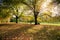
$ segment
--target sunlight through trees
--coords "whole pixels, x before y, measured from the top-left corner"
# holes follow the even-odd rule
[[[16,23],[18,23],[18,20],[20,20],[22,16],[21,15],[23,14],[24,16],[28,16],[29,19],[29,16],[33,16],[33,19],[35,19],[33,21],[35,22],[35,25],[37,25],[38,24],[38,18],[41,18],[42,17],[41,14],[44,14],[44,12],[47,12],[47,14],[46,15],[48,15],[47,17],[48,17],[48,20],[50,17],[51,16],[52,19],[53,19],[53,17],[55,17],[55,16],[60,16],[59,12],[60,13],[60,1],[59,0],[0,0],[0,10],[1,12],[0,12],[1,15],[0,15],[0,18],[2,20],[2,18],[4,19],[4,18],[7,18],[8,17],[9,18],[9,16],[11,16],[11,19],[13,17],[13,14],[15,16],[16,19]],[[8,13],[7,10],[9,10]],[[42,20],[43,18],[39,20]],[[49,15],[51,13],[51,15]],[[2,9],[4,9],[2,10]],[[49,12],[51,12],[49,13]],[[45,16],[44,17],[45,18]],[[4,10],[4,11],[3,11]],[[48,16],[49,16],[49,17]],[[26,19],[27,20],[27,19]],[[58,20],[59,20],[59,19]]]

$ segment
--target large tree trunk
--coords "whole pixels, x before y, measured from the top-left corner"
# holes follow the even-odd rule
[[[35,20],[35,25],[39,24],[38,23],[37,20],[37,16],[35,15],[34,14]]]
[[[16,23],[18,23],[18,16],[16,16]]]
[[[16,18],[16,23],[18,23],[18,9],[15,11],[17,11]]]
[[[39,12],[35,12],[34,10],[34,13],[35,25],[39,24],[38,23],[37,19]]]

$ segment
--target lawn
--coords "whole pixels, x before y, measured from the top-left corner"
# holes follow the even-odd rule
[[[59,40],[60,38],[60,26],[54,25],[49,25],[43,24],[39,25],[27,24],[0,24],[0,40]]]
[[[51,25],[60,26],[60,23],[40,23],[43,25]]]

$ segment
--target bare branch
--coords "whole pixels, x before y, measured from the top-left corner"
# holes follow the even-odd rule
[[[26,5],[32,10],[34,9],[30,6],[30,5],[25,2],[21,2]]]

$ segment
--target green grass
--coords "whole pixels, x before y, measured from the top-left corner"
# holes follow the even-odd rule
[[[51,25],[60,26],[60,23],[41,23],[41,25]]]

